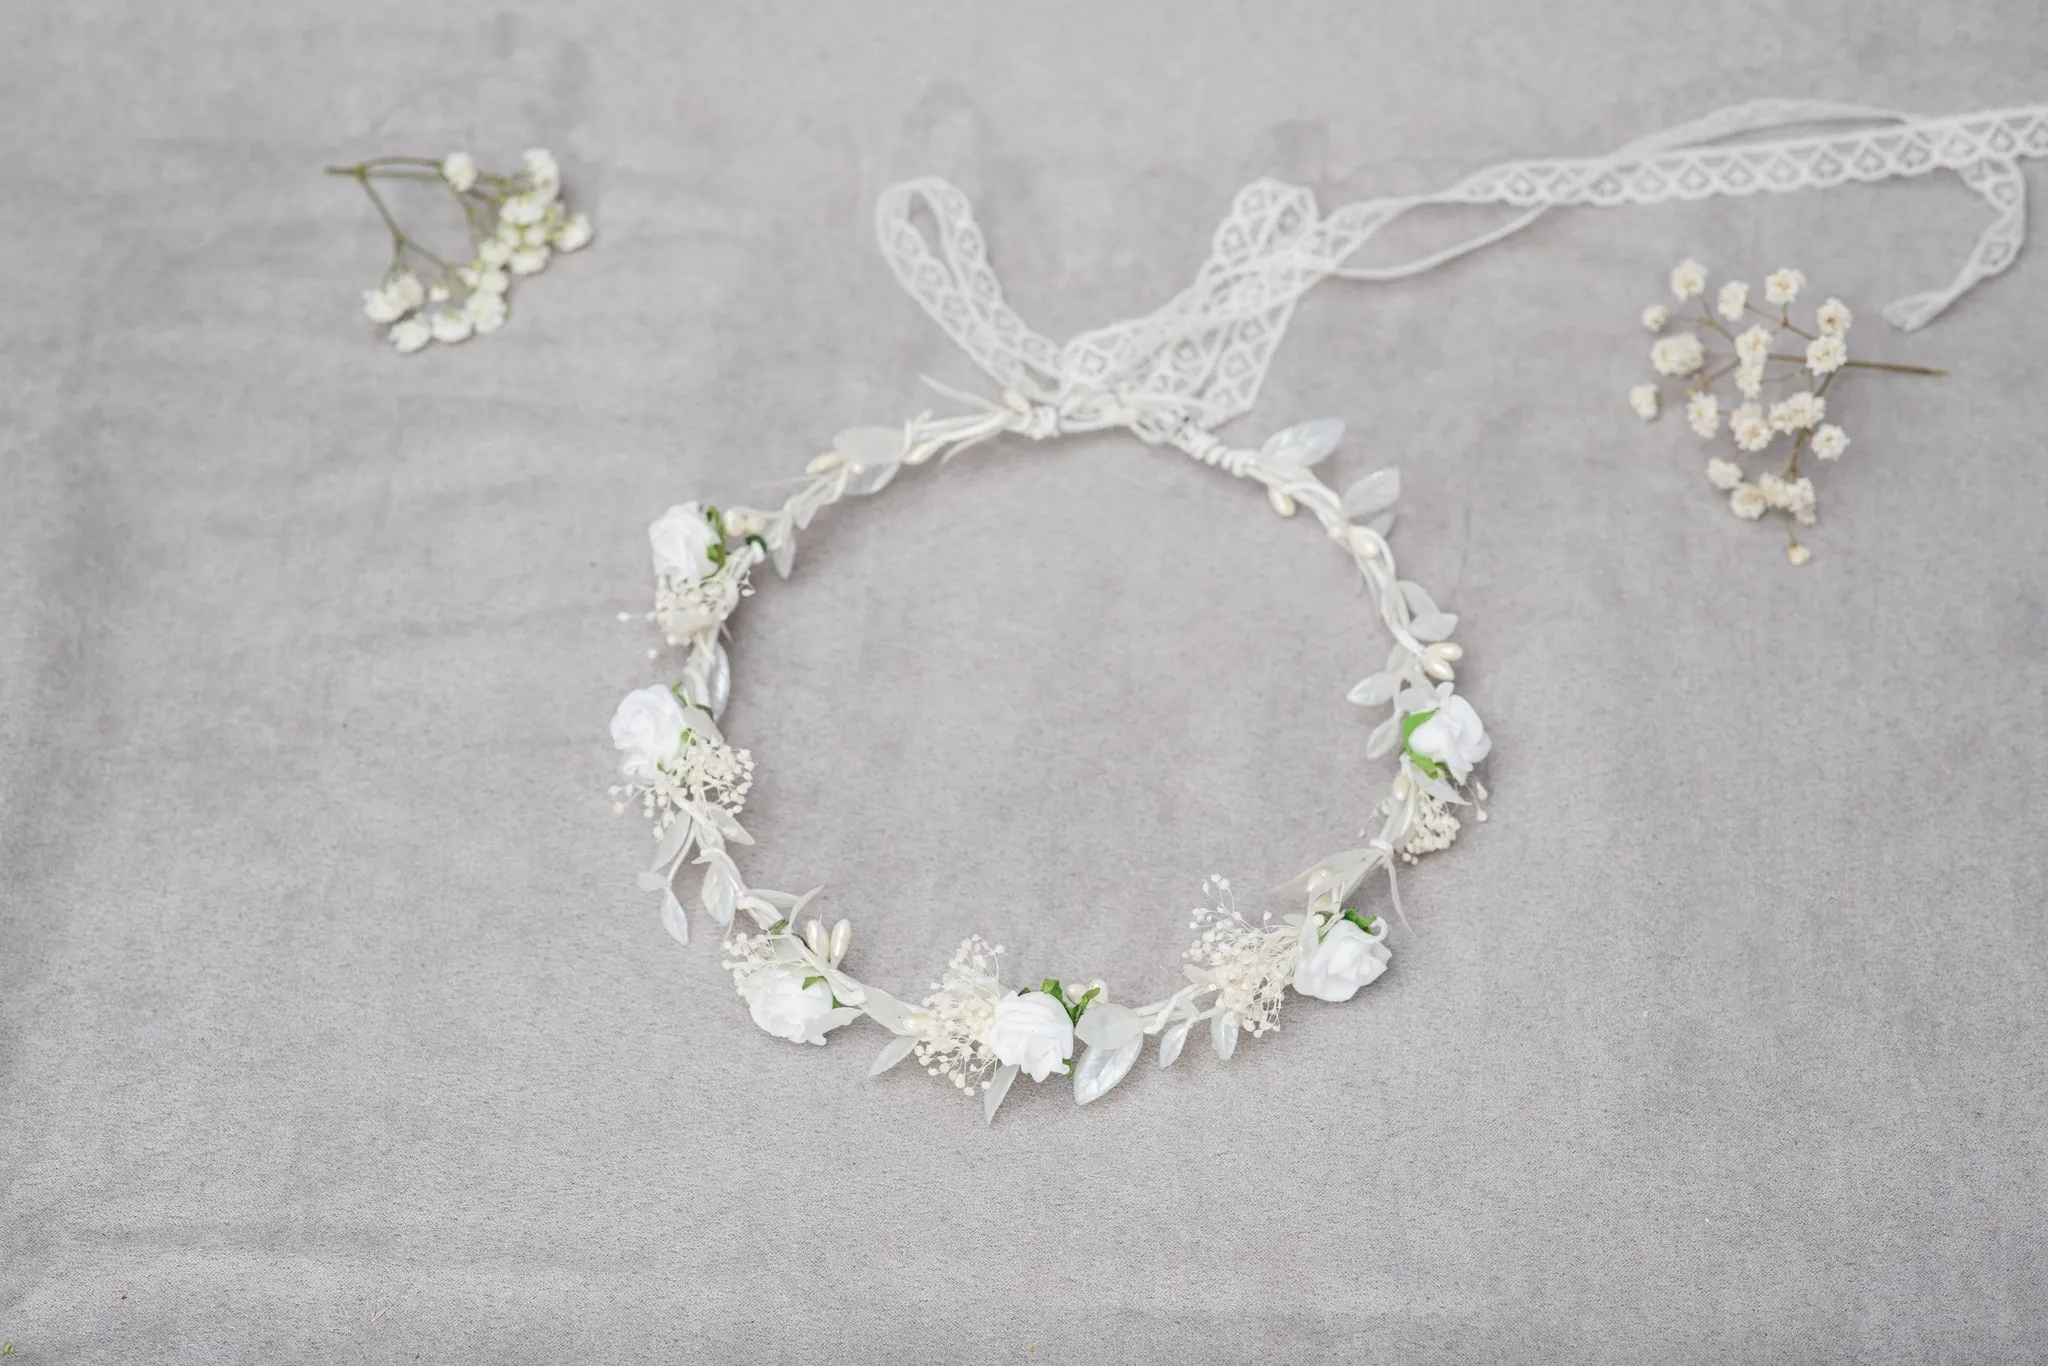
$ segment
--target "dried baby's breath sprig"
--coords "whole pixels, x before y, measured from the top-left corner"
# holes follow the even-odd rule
[[[914,1046],[915,1057],[928,1073],[946,1078],[957,1090],[985,1090],[999,1061],[987,1039],[997,1004],[1004,994],[999,979],[1002,946],[990,946],[980,935],[971,935],[960,944],[939,982],[932,983],[932,994],[925,999],[922,1036]]]
[[[1725,427],[1731,443],[1744,454],[1762,454],[1781,436],[1789,438],[1784,465],[1750,479],[1741,463],[1718,455],[1707,460],[1706,474],[1711,486],[1727,494],[1730,511],[1739,519],[1754,521],[1774,512],[1786,520],[1789,562],[1802,566],[1812,557],[1795,530],[1817,520],[1817,496],[1811,479],[1800,472],[1800,456],[1808,453],[1825,462],[1839,459],[1851,442],[1843,427],[1827,421],[1830,389],[1848,369],[1932,376],[1947,373],[1933,368],[1851,358],[1847,338],[1854,316],[1841,300],[1829,297],[1816,310],[1811,330],[1793,323],[1790,309],[1808,283],[1803,272],[1785,267],[1764,278],[1764,308],[1752,303],[1747,282],[1724,282],[1707,308],[1708,272],[1698,261],[1686,260],[1673,269],[1668,284],[1679,302],[1701,299],[1701,312],[1679,321],[1698,324],[1729,345],[1730,355],[1715,354],[1693,330],[1662,335],[1650,347],[1650,363],[1658,375],[1679,380],[1688,424],[1701,439],[1712,439]],[[1657,418],[1664,398],[1655,382],[1631,387],[1628,404],[1645,422]],[[1664,305],[1652,305],[1642,313],[1642,324],[1656,334],[1672,322]],[[1740,401],[1725,410],[1713,386],[1726,379]],[[1789,389],[1782,398],[1766,399],[1765,389]],[[1733,328],[1750,317],[1762,319],[1738,332]]]
[[[590,242],[594,232],[587,214],[571,214],[562,198],[559,166],[550,152],[539,148],[526,151],[520,171],[503,175],[482,171],[467,151],[456,151],[441,159],[389,155],[346,166],[327,166],[326,173],[356,180],[391,236],[392,254],[381,283],[364,293],[364,313],[375,323],[388,326],[387,337],[401,354],[411,354],[436,341],[451,345],[495,331],[506,322],[510,277],[538,274],[556,252],[574,252]],[[378,186],[395,182],[423,183],[448,192],[460,210],[469,240],[463,263],[446,258],[404,229]]]
[[[1278,1028],[1278,1016],[1299,957],[1302,933],[1299,924],[1273,923],[1269,912],[1256,923],[1241,915],[1228,879],[1212,875],[1203,886],[1211,902],[1191,912],[1190,928],[1201,932],[1184,955],[1190,964],[1185,973],[1194,984],[1217,988],[1217,1009],[1229,1019],[1225,1026],[1233,1040],[1239,1026],[1256,1038]]]

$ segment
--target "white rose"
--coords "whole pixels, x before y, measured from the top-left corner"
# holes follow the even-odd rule
[[[805,973],[791,967],[767,966],[749,973],[740,984],[753,1021],[763,1030],[780,1039],[824,1045],[826,1032],[817,1025],[834,1008],[832,994],[826,982],[815,977],[805,986]]]
[[[1331,1002],[1347,1002],[1360,987],[1370,983],[1383,973],[1392,955],[1384,944],[1364,931],[1353,920],[1341,918],[1326,931],[1311,958],[1297,966],[1292,986],[1298,993]]]
[[[1073,1024],[1063,1004],[1044,992],[1021,992],[999,1000],[985,1041],[1003,1065],[1018,1065],[1036,1081],[1041,1081],[1051,1072],[1067,1073],[1066,1061],[1074,1052]]]
[[[1474,765],[1490,753],[1491,741],[1477,712],[1464,698],[1454,695],[1452,683],[1443,683],[1437,688],[1438,705],[1435,711],[1412,731],[1408,743],[1413,751],[1448,768],[1455,780],[1462,783]]]
[[[621,770],[627,778],[651,783],[659,766],[674,761],[681,749],[681,736],[687,725],[683,709],[669,687],[651,686],[628,694],[620,703],[610,724],[613,742],[623,755]]]
[[[719,533],[706,517],[699,502],[693,501],[671,507],[648,528],[655,568],[658,574],[691,582],[699,581],[715,568],[709,557],[710,549],[721,542]]]

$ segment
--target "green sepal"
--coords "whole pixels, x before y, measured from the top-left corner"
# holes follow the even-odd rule
[[[1410,714],[1404,717],[1402,723],[1402,738],[1404,750],[1410,758],[1425,775],[1433,779],[1441,778],[1441,767],[1437,762],[1416,752],[1409,743],[1414,731],[1438,712],[1433,708],[1427,711]]]
[[[811,975],[804,978],[800,989],[807,990],[810,985],[828,981],[823,975]]]
[[[1357,911],[1347,908],[1343,913],[1342,918],[1349,920],[1369,935],[1373,934],[1373,927],[1380,919],[1376,916],[1369,919],[1361,917]]]
[[[1101,988],[1091,987],[1076,1001],[1067,1007],[1071,1022],[1078,1023],[1079,1019],[1093,999],[1100,995]]]
[[[765,933],[772,936],[784,933],[789,928],[790,922],[786,917],[777,920],[767,927]]]
[[[1049,978],[1043,980],[1038,990],[1059,1000],[1064,1004],[1064,1000],[1062,984],[1056,979]]]

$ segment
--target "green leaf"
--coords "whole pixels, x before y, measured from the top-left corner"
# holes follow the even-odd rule
[[[1043,993],[1049,995],[1056,999],[1064,1002],[1062,986],[1059,981],[1048,977],[1043,980],[1039,989]]]
[[[812,975],[804,978],[801,984],[801,989],[807,990],[810,985],[820,983],[824,983],[827,979],[821,975]]]
[[[766,934],[775,935],[785,932],[788,928],[790,923],[787,918],[777,920],[767,927]]]
[[[1101,993],[1101,988],[1091,987],[1075,1002],[1067,1007],[1071,1022],[1077,1023],[1091,1001]]]
[[[1409,743],[1414,731],[1438,712],[1436,708],[1427,711],[1409,714],[1402,719],[1402,739],[1404,749],[1410,758],[1428,777],[1435,779],[1441,777],[1441,769],[1437,762],[1415,751]]]
[[[1363,918],[1357,911],[1347,908],[1343,914],[1343,918],[1349,920],[1355,924],[1363,931],[1369,935],[1373,933],[1373,925],[1377,923],[1379,917]]]

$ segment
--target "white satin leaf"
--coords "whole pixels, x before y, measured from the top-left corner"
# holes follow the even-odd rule
[[[1345,426],[1339,418],[1322,418],[1296,425],[1275,433],[1262,445],[1261,454],[1267,462],[1305,469],[1311,468],[1329,455],[1341,441]]]
[[[1019,1065],[1013,1064],[1002,1068],[996,1072],[989,1086],[983,1093],[985,1123],[992,1123],[995,1114],[1014,1083],[1021,1069]]]
[[[1379,706],[1391,701],[1398,684],[1398,677],[1384,672],[1366,678],[1352,688],[1346,697],[1347,701],[1360,706]]]
[[[1399,716],[1390,716],[1376,727],[1369,738],[1367,746],[1367,757],[1372,758],[1379,758],[1391,751],[1399,737]]]
[[[1159,1050],[1159,1067],[1171,1067],[1180,1055],[1186,1040],[1196,1019],[1191,1015],[1166,1028],[1162,1034]]]
[[[1212,1045],[1218,1057],[1224,1060],[1231,1058],[1237,1045],[1240,1031],[1238,1017],[1226,1011],[1212,1017],[1211,1024]]]
[[[1136,1011],[1119,1004],[1097,1001],[1084,1011],[1075,1027],[1075,1037],[1091,1048],[1116,1049],[1143,1035],[1143,1023]]]
[[[883,1048],[868,1071],[868,1077],[873,1078],[879,1076],[893,1068],[912,1053],[918,1041],[916,1037],[907,1035],[894,1038]]]
[[[1369,517],[1390,507],[1399,499],[1401,488],[1399,470],[1391,468],[1373,472],[1352,484],[1345,492],[1342,499],[1342,509],[1347,516],[1354,518]]]
[[[687,849],[692,841],[696,827],[692,820],[680,817],[673,821],[657,848],[655,856],[649,867],[649,872],[662,872],[674,866],[676,861]]]
[[[1107,1093],[1127,1075],[1143,1047],[1144,1037],[1141,1031],[1119,1046],[1107,1048],[1088,1046],[1075,1068],[1075,1098],[1077,1103],[1085,1105]]]
[[[730,925],[736,901],[737,890],[732,880],[717,862],[707,866],[700,888],[700,900],[704,908],[714,921],[722,927]]]
[[[671,890],[664,894],[662,913],[662,924],[678,942],[685,944],[689,943],[689,932],[685,911]]]
[[[893,463],[888,464],[866,465],[849,469],[845,489],[848,494],[858,496],[872,495],[887,487],[901,467]]]
[[[1440,610],[1430,594],[1419,584],[1412,581],[1400,581],[1399,587],[1412,615],[1417,617],[1435,614]]]
[[[1437,612],[1418,616],[1411,620],[1409,627],[1411,633],[1419,640],[1426,643],[1439,641],[1449,638],[1455,630],[1458,620],[1456,614]]]
[[[834,437],[833,448],[853,464],[863,466],[895,465],[904,456],[904,434],[901,428],[870,425],[850,428],[840,432]]]

